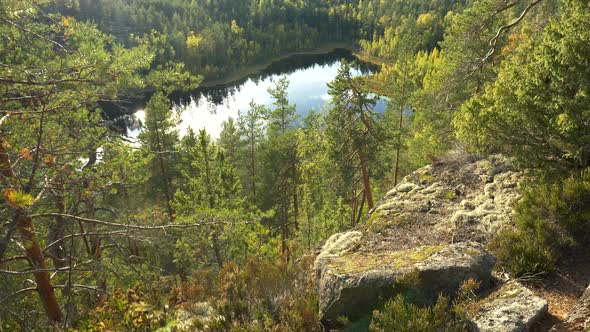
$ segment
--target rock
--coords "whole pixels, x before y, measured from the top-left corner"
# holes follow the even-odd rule
[[[513,204],[520,196],[516,188],[525,176],[513,169],[509,160],[496,154],[485,158],[452,154],[453,158],[422,168],[407,176],[380,201],[370,215],[368,224],[380,223],[379,229],[386,228],[382,235],[387,235],[387,229],[397,237],[384,243],[392,244],[403,243],[395,249],[407,249],[417,245],[475,241],[484,243],[490,240],[499,228],[513,223]]]
[[[332,325],[341,315],[354,319],[368,313],[383,299],[405,291],[416,292],[418,301],[427,304],[434,303],[439,293],[454,294],[464,280],[473,278],[485,284],[490,280],[494,259],[479,243],[462,243],[419,247],[398,251],[366,252],[353,251],[339,256],[323,256],[320,263],[316,263],[316,276],[318,277],[320,317],[325,324]],[[410,287],[408,283],[409,278],[413,280]]]
[[[181,331],[202,331],[209,330],[213,325],[223,321],[224,317],[219,315],[209,302],[193,303],[190,307],[184,309],[180,309],[175,312],[175,320],[177,321],[176,330]]]
[[[534,295],[531,291],[516,281],[512,281],[503,285],[480,302],[476,313],[471,321],[475,331],[486,332],[494,332],[499,331],[506,332],[529,331],[532,325],[544,316],[547,312],[548,306],[547,301]]]
[[[494,259],[481,246],[491,239],[496,231],[503,226],[513,224],[513,203],[519,198],[518,183],[524,179],[524,175],[515,171],[509,160],[501,156],[480,157],[456,152],[408,175],[372,208],[365,224],[350,232],[335,235],[326,242],[314,265],[320,297],[320,316],[328,326],[342,314],[353,320],[372,310],[383,299],[409,289],[403,289],[407,279],[417,272],[418,282],[412,291],[422,296],[425,302],[435,302],[439,291],[452,295],[457,289],[461,281],[472,277],[486,283],[489,278]]]
[[[418,186],[412,183],[401,183],[397,188],[397,192],[406,193],[410,192],[415,189],[419,187]]]
[[[323,270],[326,261],[341,256],[350,251],[354,249],[360,241],[362,237],[362,233],[359,231],[350,231],[348,232],[340,233],[332,235],[326,242],[323,247],[316,259],[314,265],[314,269],[317,271]]]
[[[568,315],[565,321],[554,326],[549,332],[575,331],[590,331],[590,285],[585,292]]]

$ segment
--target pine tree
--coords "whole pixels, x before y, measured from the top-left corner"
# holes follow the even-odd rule
[[[455,122],[460,137],[481,151],[490,152],[499,151],[516,158],[525,165],[553,169],[582,169],[590,166],[590,93],[590,71],[586,61],[590,55],[590,6],[586,1],[568,0],[565,4],[562,16],[553,20],[545,30],[541,43],[524,42],[515,50],[511,52],[509,59],[501,69],[497,80],[487,86],[484,93],[475,96],[465,104]]]
[[[170,223],[174,221],[174,212],[171,205],[172,197],[174,193],[175,189],[174,179],[176,175],[173,166],[176,159],[175,152],[179,142],[177,126],[179,122],[172,108],[171,103],[162,92],[157,92],[150,99],[145,110],[145,130],[139,135],[139,139],[151,163],[152,170],[151,173],[150,185],[153,191],[157,192],[159,191],[164,198]]]
[[[357,208],[357,194],[354,186],[357,176],[356,172],[360,170],[360,179],[363,185],[362,193],[363,203],[366,199],[368,209],[372,209],[374,205],[372,194],[369,166],[372,158],[375,155],[380,134],[380,130],[376,121],[377,117],[373,110],[377,98],[369,96],[364,85],[364,81],[357,77],[352,76],[350,64],[343,62],[335,79],[328,84],[329,93],[332,98],[332,107],[329,111],[327,121],[328,126],[327,133],[332,143],[334,157],[351,186],[352,195],[351,202]],[[362,202],[359,209],[353,208],[353,214],[358,210],[362,210]],[[358,164],[353,161],[358,159]]]
[[[280,225],[282,247],[281,252],[286,259],[289,255],[287,241],[291,235],[290,229],[292,224],[298,229],[298,219],[299,198],[297,194],[297,184],[298,178],[297,169],[296,140],[294,123],[297,118],[295,105],[291,105],[288,100],[287,90],[289,83],[285,77],[277,81],[275,86],[268,90],[273,100],[274,109],[270,110],[266,118],[268,123],[265,145],[264,166],[267,171],[264,184],[266,196],[262,209],[274,207],[277,211],[276,217]]]
[[[244,161],[247,171],[247,175],[245,181],[246,187],[250,192],[250,201],[255,204],[258,201],[257,188],[259,180],[260,165],[260,160],[259,151],[262,139],[264,138],[264,131],[263,120],[269,111],[262,105],[258,105],[251,101],[249,110],[245,114],[240,114],[238,122],[239,129],[243,140],[244,156]]]

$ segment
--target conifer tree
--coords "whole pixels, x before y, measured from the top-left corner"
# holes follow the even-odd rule
[[[150,183],[151,189],[156,192],[160,192],[164,199],[170,223],[174,221],[174,213],[171,203],[175,188],[174,180],[175,174],[173,165],[176,159],[176,150],[179,143],[179,139],[177,126],[179,122],[173,110],[170,102],[162,92],[157,92],[150,99],[145,110],[145,129],[139,136],[142,146],[146,151],[147,157],[150,161],[152,169]]]
[[[381,134],[377,122],[377,116],[373,110],[377,98],[369,96],[362,80],[358,77],[353,77],[350,64],[343,62],[335,79],[328,84],[329,93],[332,98],[332,107],[329,111],[327,121],[327,132],[332,143],[334,156],[344,175],[352,186],[356,181],[358,169],[360,173],[360,180],[363,185],[362,196],[370,210],[374,207],[370,176],[370,163],[377,150],[377,143]],[[357,197],[352,197],[352,201],[354,205]]]

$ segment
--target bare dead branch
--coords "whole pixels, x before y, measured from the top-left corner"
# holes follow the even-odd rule
[[[231,222],[218,220],[214,221],[205,221],[188,224],[172,224],[156,226],[142,226],[109,222],[100,220],[81,217],[69,214],[51,213],[45,213],[43,214],[39,214],[31,215],[31,218],[54,217],[62,217],[69,218],[83,222],[91,223],[95,223],[101,225],[120,228],[138,230],[156,230],[179,229],[183,229],[199,227],[223,224],[232,225],[235,223]],[[257,221],[244,221],[244,223],[249,224]]]
[[[100,232],[88,232],[72,234],[67,235],[56,240],[46,246],[43,250],[44,252],[63,241],[69,239],[77,237],[82,237],[95,235],[96,236],[104,236],[123,235],[127,235],[129,231],[125,230],[120,230],[122,231]]]
[[[105,291],[97,287],[79,284],[74,284],[70,285],[54,285],[53,288],[60,289],[74,288],[78,288],[90,290],[98,292],[106,293]],[[37,287],[30,287],[22,289],[21,289],[0,299],[0,304],[1,304],[10,299],[21,294],[33,291],[37,291]]]
[[[0,299],[0,304],[1,304],[9,299],[24,293],[32,291],[37,291],[37,287],[31,287],[27,288],[21,289]]]
[[[541,0],[536,0],[531,3],[521,12],[520,16],[510,23],[506,25],[501,26],[494,37],[489,40],[490,49],[486,55],[482,60],[483,63],[487,62],[496,51],[496,46],[499,39],[502,33],[509,30],[520,23],[524,19],[531,9],[543,1]]]

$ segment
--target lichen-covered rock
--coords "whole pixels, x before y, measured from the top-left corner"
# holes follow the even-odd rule
[[[175,327],[177,331],[203,331],[208,330],[218,323],[224,320],[223,316],[220,316],[210,303],[206,302],[201,302],[199,303],[193,303],[189,308],[180,309],[175,312],[175,320],[178,322]]]
[[[492,238],[497,229],[513,222],[513,204],[519,197],[517,187],[524,175],[513,170],[510,160],[501,156],[480,157],[458,152],[448,156],[405,177],[398,186],[389,191],[370,213],[366,223],[353,231],[336,235],[329,239],[317,258],[314,266],[319,289],[320,303],[320,315],[325,323],[334,322],[341,314],[353,319],[371,310],[380,300],[399,292],[405,279],[417,272],[419,281],[414,291],[424,297],[425,302],[435,302],[439,291],[454,293],[462,280],[473,277],[485,282],[489,279],[493,261],[493,257],[484,250],[482,245]]]
[[[561,323],[554,326],[549,332],[581,331],[590,331],[590,285],[583,295],[578,301],[572,310],[568,315],[565,321]]]
[[[494,262],[493,257],[483,249],[482,245],[473,242],[419,247],[398,251],[367,252],[353,251],[339,256],[323,257],[321,264],[316,264],[320,299],[320,317],[327,324],[334,323],[340,315],[355,319],[371,311],[378,303],[380,298],[385,299],[397,293],[410,290],[416,294],[417,300],[427,304],[434,302],[439,293],[453,294],[463,281],[472,278],[487,283],[491,277],[491,272]],[[412,282],[408,283],[409,278]]]
[[[544,316],[547,312],[548,306],[547,301],[535,295],[528,289],[516,281],[512,281],[505,284],[485,298],[479,304],[476,313],[471,321],[475,331],[486,332],[510,332],[529,331],[532,325]]]
[[[386,237],[391,237],[393,241],[379,241],[384,245],[392,247],[387,249],[402,249],[420,245],[471,241],[486,242],[502,227],[513,222],[513,204],[520,197],[517,187],[525,175],[514,170],[509,159],[496,155],[485,158],[467,155],[454,154],[446,160],[424,167],[405,177],[399,185],[387,193],[372,212],[368,221],[369,229]],[[366,241],[371,241],[369,236]]]
[[[315,261],[314,268],[317,272],[323,270],[325,263],[331,259],[341,256],[354,249],[359,243],[362,237],[362,233],[359,231],[351,231],[347,232],[332,235],[325,243]]]

